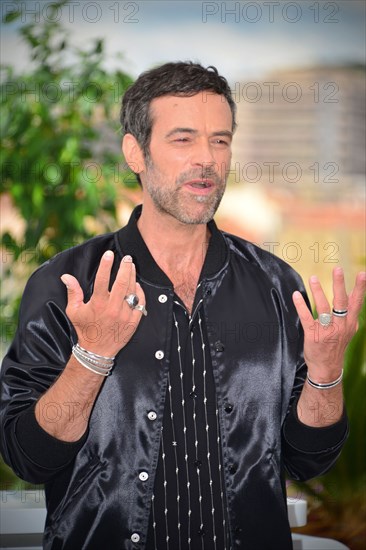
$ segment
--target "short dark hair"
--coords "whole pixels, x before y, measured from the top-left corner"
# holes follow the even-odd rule
[[[232,128],[234,132],[236,125],[236,105],[232,97],[230,88],[226,79],[218,73],[217,69],[213,65],[205,68],[201,64],[190,62],[170,62],[141,74],[135,82],[128,88],[123,97],[120,118],[123,134],[130,133],[135,137],[143,152],[145,158],[149,158],[149,147],[153,122],[150,110],[150,104],[153,99],[166,95],[192,96],[202,91],[209,91],[221,95],[226,98],[232,113]]]

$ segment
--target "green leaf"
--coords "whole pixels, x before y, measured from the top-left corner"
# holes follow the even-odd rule
[[[22,255],[32,269],[51,255],[53,248],[61,249],[89,238],[94,233],[93,224],[85,224],[84,217],[98,216],[98,227],[109,231],[117,228],[115,201],[116,197],[116,182],[113,175],[104,170],[104,164],[117,165],[120,161],[120,153],[107,153],[101,140],[99,125],[110,125],[112,120],[118,121],[118,113],[111,110],[116,105],[114,83],[119,82],[118,103],[131,77],[119,71],[109,72],[105,70],[104,38],[88,40],[79,50],[70,44],[68,32],[62,21],[50,21],[68,1],[60,0],[48,5],[48,17],[38,22],[29,17],[20,17],[27,3],[19,1],[11,12],[6,15],[6,22],[19,21],[18,34],[26,45],[28,57],[34,61],[21,76],[10,66],[4,68],[1,90],[1,106],[3,113],[1,119],[2,151],[1,168],[3,189],[9,192],[15,207],[24,219],[25,231],[21,238]],[[20,274],[20,279],[9,284],[12,291],[4,298],[4,307],[16,318],[21,292],[29,273],[21,262],[20,254],[14,252],[12,269],[5,270],[4,278]],[[103,169],[96,179],[89,167],[93,161]],[[39,251],[40,245],[51,241],[56,245],[45,252]],[[8,234],[6,238],[8,247],[15,245]],[[119,189],[124,185],[119,178]],[[116,134],[116,143],[121,140]]]
[[[20,9],[19,11],[15,11],[9,12],[3,17],[3,22],[7,24],[12,22],[19,18],[21,14],[21,13]]]

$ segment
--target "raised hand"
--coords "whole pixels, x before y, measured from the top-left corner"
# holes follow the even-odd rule
[[[358,328],[358,318],[364,298],[366,286],[366,272],[360,272],[357,276],[355,285],[351,293],[347,295],[342,268],[338,267],[333,270],[333,310],[330,305],[316,276],[310,277],[310,286],[319,318],[315,321],[300,292],[296,291],[293,295],[293,300],[303,327],[305,336],[304,345],[304,357],[307,364],[309,377],[319,383],[327,383],[337,379],[342,371],[344,360],[345,349]],[[319,319],[320,314],[330,314],[329,323],[322,324]],[[348,312],[342,316],[333,313],[334,312]]]
[[[61,278],[68,290],[68,301],[66,312],[77,333],[79,345],[91,352],[108,357],[116,355],[130,340],[136,330],[142,315],[141,311],[131,308],[124,298],[129,294],[136,294],[141,305],[145,305],[145,297],[142,288],[136,281],[136,274],[135,267],[130,256],[123,256],[116,278],[109,292],[109,285],[111,270],[114,259],[113,251],[106,251],[103,255],[96,275],[93,292],[89,301],[85,304],[83,292],[76,278],[69,274],[64,274]]]

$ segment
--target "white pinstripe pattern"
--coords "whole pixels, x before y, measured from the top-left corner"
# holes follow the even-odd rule
[[[152,508],[153,524],[154,542],[155,550],[158,550],[157,546],[156,527],[155,508],[155,496],[153,493],[152,498]]]
[[[164,476],[164,500],[165,498],[164,507],[165,522],[166,532],[166,538],[167,550],[169,550],[169,536],[168,523],[167,516],[168,512],[167,503],[167,481],[166,474],[165,455],[164,444],[164,440],[163,435],[161,439],[162,451],[162,457]]]
[[[180,339],[179,326],[175,315],[173,312],[174,319],[174,323],[176,328],[178,345],[178,352],[180,375],[180,383],[182,399],[183,415],[184,446],[184,453],[187,481],[187,486],[188,504],[189,508],[188,513],[188,549],[192,548],[191,547],[191,537],[190,533],[191,529],[191,498],[190,483],[188,463],[188,450],[186,432],[186,412],[184,396],[183,379],[184,375],[183,370],[181,352]]]
[[[200,529],[203,529],[202,501],[202,490],[201,486],[200,471],[198,466],[196,470],[197,474],[199,495],[200,524]],[[196,411],[195,400],[193,400],[193,420],[194,424],[195,446],[195,452],[196,460],[198,460],[198,445],[197,432],[196,415]],[[191,342],[192,364],[192,392],[194,392],[196,387],[195,386],[195,361],[193,344],[192,339],[193,341],[193,332],[191,332]],[[201,546],[202,550],[204,550],[204,542],[202,537],[201,539]]]
[[[217,438],[218,452],[219,468],[220,490],[221,501],[222,505],[223,525],[225,544],[224,550],[226,550],[226,543],[230,546],[229,550],[231,550],[230,542],[229,537],[229,533],[227,529],[226,520],[225,510],[224,493],[222,481],[222,471],[221,456],[220,437],[219,416],[219,412],[216,407],[216,412]]]
[[[204,300],[200,299],[190,317],[181,302],[174,301],[175,305],[180,307],[189,320],[189,331],[186,335],[186,326],[180,328],[176,314],[173,310],[173,316],[176,333],[179,371],[168,372],[168,406],[166,422],[170,416],[171,428],[165,429],[165,440],[162,432],[161,447],[161,458],[162,468],[161,473],[164,484],[164,502],[157,501],[154,493],[152,497],[152,525],[154,538],[153,542],[155,550],[170,550],[175,536],[175,521],[172,516],[172,511],[168,509],[169,503],[168,495],[172,499],[173,486],[167,487],[174,483],[176,489],[177,509],[177,535],[178,544],[174,546],[174,550],[191,550],[192,546],[205,550],[218,550],[218,541],[223,537],[224,546],[220,546],[219,550],[231,550],[226,521],[226,513],[222,474],[220,436],[218,410],[216,406],[216,425],[211,427],[213,430],[217,429],[217,448],[215,449],[209,422],[206,373],[207,362],[201,314],[199,307]],[[189,453],[189,441],[187,437],[187,425],[192,425],[194,440],[194,449],[192,449],[196,460],[205,460],[205,465],[199,464],[196,468],[197,478],[191,478],[192,472],[190,462],[193,457]],[[188,357],[182,357],[182,335],[190,337],[191,375],[191,389],[188,379],[184,383],[184,377],[187,366],[184,362],[189,361]],[[191,531],[194,524],[192,513],[192,506],[199,511],[195,519],[199,521],[200,527],[206,535],[193,540]],[[197,388],[199,393],[203,390],[203,400],[198,402],[195,395],[188,408],[185,399],[185,392],[195,392]],[[198,426],[204,421],[206,437],[205,444],[203,439],[198,440]],[[219,473],[219,484],[216,490],[220,490],[221,504],[221,511],[216,499],[219,495],[215,492],[214,498],[214,481]],[[183,518],[180,502],[182,496],[187,497],[188,517],[186,516],[187,508]],[[209,480],[210,493],[203,498],[203,488],[202,484],[205,479]],[[216,513],[223,516],[223,532],[215,522]],[[202,524],[205,510],[205,521],[211,516],[212,526]],[[183,486],[184,470],[186,477],[186,493],[182,493]],[[179,469],[179,462],[184,457],[185,468]],[[168,444],[173,446],[174,460],[170,450],[166,451]],[[179,399],[181,403],[182,416],[175,417],[179,411]],[[183,427],[183,434],[176,431],[177,426]],[[217,464],[218,459],[218,470],[213,471],[213,463]],[[175,466],[175,484],[172,477],[173,470]],[[162,526],[164,510],[165,534]],[[195,357],[201,347],[202,355]],[[198,318],[194,324],[195,315],[198,311]],[[201,446],[206,445],[207,455]],[[198,501],[192,501],[194,493]],[[188,539],[182,537],[187,531]],[[187,418],[189,410],[193,416]],[[203,416],[198,419],[196,412]],[[212,536],[207,537],[207,532],[211,532]],[[171,479],[168,483],[167,471]],[[169,525],[174,532],[169,533]],[[192,326],[197,327],[198,331],[194,330]],[[192,493],[192,487],[197,492]],[[165,542],[160,539],[163,535]],[[217,458],[213,458],[217,451]]]
[[[205,415],[206,431],[207,453],[207,458],[209,474],[210,495],[211,499],[212,526],[213,530],[213,536],[214,550],[217,548],[216,541],[217,537],[216,534],[214,513],[215,515],[212,483],[213,485],[212,477],[210,456],[209,429],[207,409],[206,382],[206,364],[205,347],[203,335],[202,330],[202,320],[199,312],[199,326],[201,338],[202,346],[203,370],[204,392],[204,405]]]
[[[179,536],[179,550],[181,550],[181,540],[180,531],[181,527],[180,518],[180,507],[179,503],[180,499],[179,475],[179,469],[178,464],[176,442],[176,438],[174,422],[174,417],[172,401],[170,373],[168,373],[169,395],[171,416],[171,423],[173,438],[172,444],[174,448],[175,464],[176,481],[177,499],[177,524]],[[178,344],[178,352],[180,355],[180,347]],[[184,409],[184,399],[182,399],[182,405]]]

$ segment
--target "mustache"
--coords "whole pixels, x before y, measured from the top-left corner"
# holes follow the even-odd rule
[[[180,174],[176,181],[177,185],[181,185],[190,180],[201,179],[208,179],[212,180],[215,184],[219,185],[219,184],[223,183],[223,179],[217,171],[215,166],[206,166],[208,167],[203,167],[199,169],[195,169],[189,170]]]

